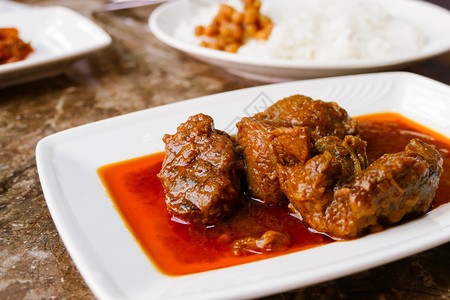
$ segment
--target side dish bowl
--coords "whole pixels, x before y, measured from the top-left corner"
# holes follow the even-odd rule
[[[246,57],[232,53],[209,49],[180,40],[176,34],[177,26],[195,16],[204,7],[194,1],[184,0],[176,0],[159,6],[151,15],[149,19],[149,25],[152,32],[156,37],[166,44],[198,59],[213,65],[221,67],[232,73],[246,77],[268,82],[276,82],[299,79],[344,75],[379,71],[398,70],[409,65],[446,52],[450,49],[450,37],[448,33],[450,26],[450,11],[427,2],[418,0],[393,0],[389,1],[377,0],[368,0],[379,4],[391,15],[408,21],[417,27],[424,35],[426,39],[426,46],[417,53],[395,58],[333,61],[318,61],[271,59],[267,59],[252,57]]]

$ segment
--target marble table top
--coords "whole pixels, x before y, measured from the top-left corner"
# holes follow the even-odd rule
[[[46,6],[59,5],[68,7],[91,19],[109,33],[113,39],[112,45],[107,49],[76,62],[65,74],[33,82],[0,89],[0,299],[95,299],[75,267],[60,238],[47,208],[36,169],[35,148],[38,141],[44,137],[59,131],[106,118],[195,97],[248,87],[261,85],[261,82],[241,78],[193,59],[163,44],[150,34],[147,25],[147,20],[152,8],[146,7],[114,12],[92,13],[102,2],[98,0],[44,0],[38,1],[24,0],[20,3]],[[269,296],[265,299],[450,299],[450,242],[438,247],[386,265],[334,280],[280,294]],[[417,73],[450,85],[450,52],[409,68],[405,71]],[[449,0],[435,0],[431,2],[449,7]]]

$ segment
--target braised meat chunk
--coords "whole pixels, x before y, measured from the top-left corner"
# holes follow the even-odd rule
[[[251,254],[255,254],[267,252],[276,252],[285,250],[291,245],[290,237],[286,234],[276,231],[268,230],[259,238],[248,237],[234,241],[233,246],[233,254],[239,256]]]
[[[240,165],[234,143],[228,134],[214,128],[213,118],[203,114],[198,114],[191,117],[177,128],[177,132],[173,135],[166,134],[163,138],[165,145],[165,157],[162,168],[158,175],[166,194],[166,202],[169,212],[176,217],[195,223],[212,224],[229,215],[240,200]]]
[[[248,188],[248,193],[252,196],[262,201],[269,206],[278,206],[283,204],[287,204],[287,200],[279,184],[276,168],[277,161],[274,155],[272,144],[272,140],[280,135],[288,138],[296,144],[291,146],[298,150],[295,157],[305,155],[309,158],[309,154],[312,147],[309,136],[310,134],[307,128],[300,127],[294,128],[290,123],[281,121],[263,120],[263,121],[252,118],[243,118],[240,122],[236,124],[238,128],[237,140],[242,150],[245,163],[245,170]],[[279,147],[290,143],[287,142],[283,144],[280,142]],[[280,149],[277,152],[285,152]]]
[[[281,187],[288,197],[290,204],[313,229],[340,238],[355,238],[367,232],[376,230],[380,226],[399,222],[404,216],[426,211],[430,206],[434,197],[442,170],[443,161],[439,152],[433,147],[417,139],[412,139],[403,151],[392,154],[386,154],[371,164],[367,169],[360,171],[354,167],[353,179],[349,180],[341,187],[343,172],[345,168],[345,160],[336,156],[337,150],[327,149],[321,154],[314,156],[304,164],[293,166],[284,165],[282,160],[279,160],[278,171]],[[359,150],[353,148],[350,152],[358,153]],[[359,148],[358,143],[354,143],[354,147]]]
[[[301,95],[294,95],[278,101],[264,111],[253,116],[255,119],[266,120],[286,121],[290,123],[294,126],[300,126],[309,128],[313,134],[314,139],[330,135],[336,136],[342,139],[347,135],[357,135],[358,131],[358,125],[357,121],[351,119],[348,115],[346,111],[334,102],[326,102],[319,100],[314,100],[309,97]]]
[[[333,102],[325,102],[300,95],[294,95],[277,102],[262,112],[257,114],[250,118],[244,118],[237,124],[238,130],[238,142],[243,151],[243,155],[249,194],[270,206],[280,206],[287,203],[285,194],[280,187],[276,166],[278,158],[283,159],[285,164],[298,163],[298,159],[303,162],[310,158],[314,141],[318,152],[335,138],[342,142],[339,137],[358,133],[358,123],[350,118],[346,111]],[[344,143],[339,151],[349,153]],[[320,139],[327,136],[331,139]],[[348,142],[353,141],[349,137]]]

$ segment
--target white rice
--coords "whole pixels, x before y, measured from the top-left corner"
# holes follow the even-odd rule
[[[270,17],[275,25],[268,40],[260,41],[250,40],[238,50],[238,54],[245,56],[294,60],[336,61],[340,60],[389,58],[416,53],[425,45],[425,39],[422,33],[409,22],[390,16],[383,8],[372,1],[362,0],[262,0],[261,13]],[[199,25],[208,25],[217,13],[219,4],[199,9],[198,15],[191,17],[189,23],[181,23],[176,33],[176,37],[190,43],[199,44],[200,39],[194,35],[194,28]],[[241,10],[241,1],[223,1]]]

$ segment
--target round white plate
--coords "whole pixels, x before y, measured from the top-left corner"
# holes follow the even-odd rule
[[[182,22],[186,22],[193,16],[197,15],[199,10],[204,7],[192,0],[179,0],[169,2],[156,8],[149,18],[149,25],[152,32],[158,39],[170,46],[186,53],[202,61],[221,67],[230,72],[239,75],[268,82],[276,82],[299,79],[322,77],[401,69],[411,64],[446,52],[450,50],[450,11],[427,2],[418,0],[365,0],[381,4],[389,14],[395,17],[401,18],[415,25],[425,35],[426,45],[420,52],[406,56],[386,59],[372,59],[328,62],[273,59],[265,59],[250,57],[244,57],[240,55],[206,48],[180,40],[175,34],[178,25]]]

